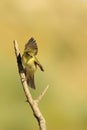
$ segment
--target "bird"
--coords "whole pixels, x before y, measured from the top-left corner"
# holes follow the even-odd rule
[[[26,79],[28,86],[34,89],[36,89],[34,78],[35,71],[37,70],[37,65],[39,67],[41,71],[44,71],[43,67],[40,63],[36,56],[38,52],[38,47],[36,41],[32,36],[25,45],[24,51],[22,55],[22,63],[25,71]]]

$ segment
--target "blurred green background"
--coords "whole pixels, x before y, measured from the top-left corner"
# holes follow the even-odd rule
[[[39,105],[41,111],[46,119],[47,130],[87,130],[87,1],[85,0],[24,0],[1,0],[0,3],[0,130],[37,130],[38,126],[36,121],[33,116],[30,108],[26,102],[26,100],[20,81],[17,68],[13,45],[13,41],[14,39],[18,41],[21,53],[23,53],[24,44],[26,43],[28,39],[32,36],[37,40],[39,50],[38,57],[45,70],[44,74],[38,69],[35,75],[35,79],[37,90],[30,90],[35,99],[39,94],[45,87],[48,83],[50,85],[49,89],[43,99]]]

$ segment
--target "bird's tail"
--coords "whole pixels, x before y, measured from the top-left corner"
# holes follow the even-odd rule
[[[34,89],[36,89],[34,81],[34,74],[33,76],[27,75],[27,83],[29,86],[30,87]]]

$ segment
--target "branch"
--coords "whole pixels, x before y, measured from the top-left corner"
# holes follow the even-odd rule
[[[49,87],[49,85],[48,85],[41,94],[37,97],[36,101],[38,102],[36,103],[39,103],[47,91]]]
[[[48,88],[48,86],[46,87],[44,91],[40,94],[36,100],[33,99],[28,86],[27,83],[24,69],[22,65],[21,56],[18,46],[16,39],[14,42],[13,40],[14,45],[15,53],[17,61],[18,69],[20,77],[21,82],[23,87],[24,92],[27,99],[27,101],[29,104],[32,110],[34,115],[37,120],[39,125],[39,129],[42,130],[46,130],[46,126],[45,119],[40,111],[39,106],[38,108],[38,104],[42,98],[45,94]]]

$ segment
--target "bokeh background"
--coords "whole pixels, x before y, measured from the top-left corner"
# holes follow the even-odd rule
[[[45,87],[46,85],[50,85],[49,89],[46,94],[42,101],[40,102],[39,106],[45,118],[46,118],[47,130],[87,130],[87,0],[1,0],[0,3],[0,130],[34,130],[38,129],[37,123],[33,116],[30,108],[26,102],[26,99],[21,85],[16,62],[13,45],[13,41],[15,38],[18,42],[21,53],[23,53],[24,44],[28,41],[29,38],[33,36],[37,41],[39,50],[38,57],[45,70],[44,74],[38,69],[35,75],[35,80],[37,88],[35,91],[31,89],[30,90],[32,94],[33,98],[36,98],[39,94]]]

